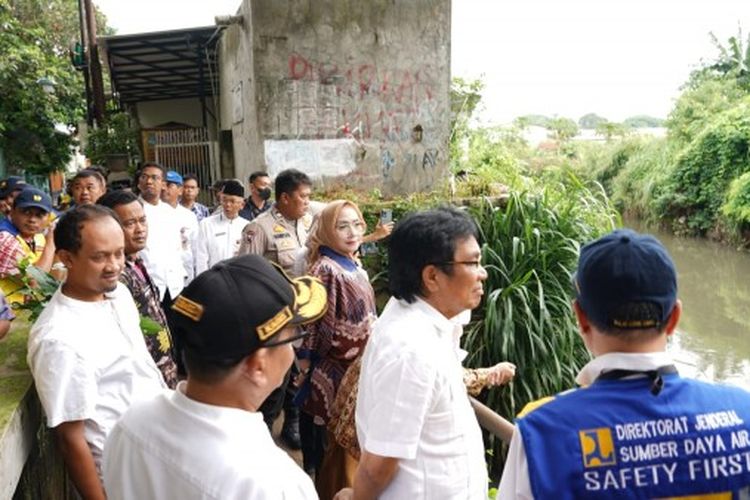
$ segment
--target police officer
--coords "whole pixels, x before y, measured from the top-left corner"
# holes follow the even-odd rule
[[[666,250],[656,238],[627,230],[617,230],[583,247],[575,277],[576,297],[574,308],[584,343],[595,357],[578,373],[577,382],[585,388],[565,392],[529,405],[519,417],[499,489],[499,499],[652,498],[746,498],[750,489],[750,393],[737,388],[681,378],[665,350],[668,337],[674,333],[683,307],[677,298],[676,269]]]
[[[272,208],[255,218],[244,230],[239,255],[249,253],[261,255],[282,266],[287,273],[291,272],[298,251],[304,247],[313,218],[308,212],[312,183],[307,175],[295,169],[289,169],[280,172],[275,181],[275,190],[276,202]]]
[[[295,261],[298,254],[305,245],[313,217],[308,213],[312,183],[307,175],[295,169],[288,169],[279,173],[275,180],[275,203],[273,207],[260,215],[245,227],[238,255],[249,254],[257,254],[279,264],[287,273],[292,274]],[[298,409],[293,403],[294,391],[287,374],[284,384],[267,398],[261,408],[266,422],[270,427],[279,415],[283,405],[285,415],[281,438],[290,449],[301,449]]]

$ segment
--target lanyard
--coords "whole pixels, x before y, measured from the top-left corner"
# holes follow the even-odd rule
[[[651,380],[651,384],[650,391],[653,396],[658,396],[664,386],[663,375],[673,374],[677,374],[678,372],[675,366],[670,364],[658,368],[654,370],[639,370],[617,369],[603,372],[598,376],[596,380],[617,380],[636,375],[643,375]]]

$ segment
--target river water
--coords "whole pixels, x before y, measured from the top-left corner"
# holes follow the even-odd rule
[[[702,239],[676,237],[666,232],[627,220],[626,226],[656,235],[668,249],[674,260],[678,274],[678,294],[683,303],[683,314],[679,324],[677,334],[672,336],[669,348],[674,355],[681,374],[705,380],[723,381],[750,389],[750,253],[738,251],[731,247]]]

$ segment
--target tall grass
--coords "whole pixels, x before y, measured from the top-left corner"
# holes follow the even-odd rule
[[[602,190],[591,191],[571,176],[556,185],[548,186],[539,193],[514,193],[502,209],[486,202],[474,210],[483,242],[483,258],[488,274],[482,306],[475,311],[474,320],[464,337],[464,348],[470,353],[466,366],[490,366],[502,361],[510,361],[518,365],[515,381],[508,386],[487,391],[485,403],[501,415],[512,418],[529,402],[574,386],[574,377],[589,358],[578,333],[571,307],[572,292],[571,277],[576,267],[580,246],[615,227],[619,219]],[[499,443],[493,445],[498,452]]]

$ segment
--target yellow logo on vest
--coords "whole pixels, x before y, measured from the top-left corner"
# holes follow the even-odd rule
[[[579,431],[579,436],[584,466],[587,468],[616,465],[616,461],[615,450],[611,430],[608,428],[596,428],[598,429],[583,430]]]

